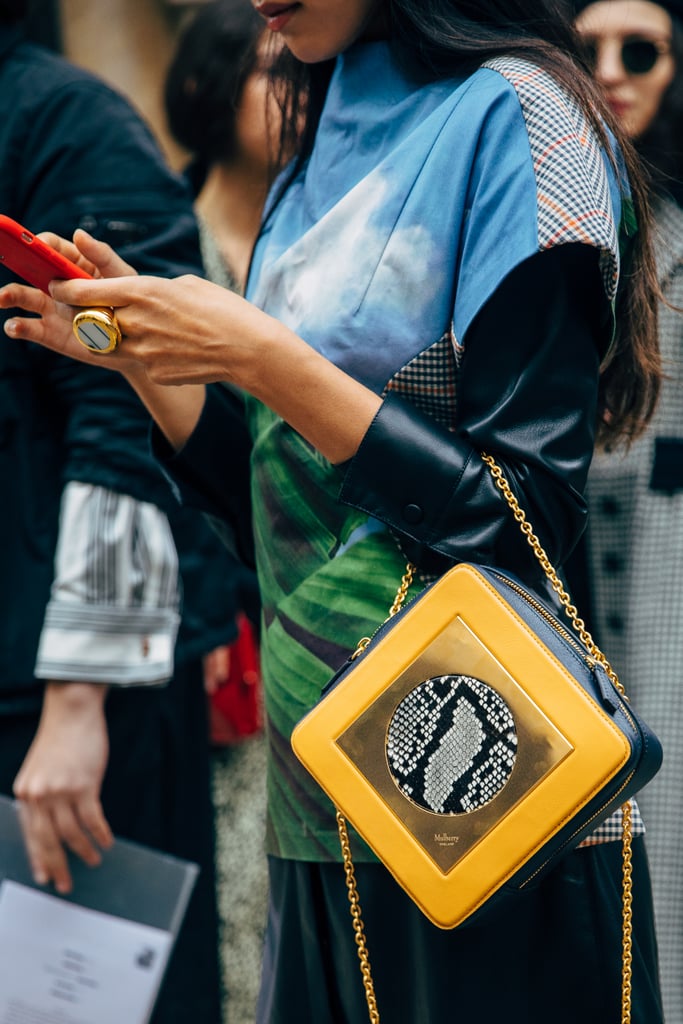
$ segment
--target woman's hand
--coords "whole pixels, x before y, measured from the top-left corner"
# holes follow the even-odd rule
[[[54,282],[54,296],[49,296],[37,289],[21,284],[12,284],[0,289],[0,309],[21,309],[33,315],[29,317],[13,316],[4,325],[5,333],[13,339],[36,342],[58,353],[89,364],[121,372],[135,389],[173,446],[180,448],[194,428],[204,403],[204,391],[202,387],[168,390],[152,382],[147,375],[144,362],[137,357],[140,353],[124,342],[113,353],[93,353],[78,341],[73,332],[73,318],[78,308],[98,306],[113,307],[120,300],[126,309],[117,311],[124,336],[129,322],[137,322],[130,285],[138,280],[136,271],[123,260],[106,244],[79,229],[71,242],[47,232],[39,237],[93,275],[95,281],[82,281],[87,287],[76,294],[69,292],[67,282]],[[138,288],[141,299],[147,292],[154,293],[156,278],[144,278]],[[116,299],[108,293],[116,278],[120,279]],[[157,359],[158,345],[149,356],[150,360]],[[166,311],[156,322],[163,325]],[[169,287],[170,282],[158,282]]]
[[[94,268],[99,279],[54,280],[50,286],[51,298],[25,286],[10,285],[0,291],[0,309],[17,305],[39,315],[39,319],[13,318],[4,327],[11,337],[30,340],[91,363],[121,371],[131,383],[174,448],[181,447],[193,431],[205,402],[203,383],[222,381],[234,384],[269,406],[332,462],[343,462],[354,454],[382,399],[329,361],[284,325],[241,297],[213,283],[191,275],[170,280],[148,276],[138,276],[105,244],[78,230],[73,237],[81,259]],[[92,356],[71,335],[71,320],[77,308],[113,307],[122,333],[122,342],[114,352]]]
[[[13,317],[4,327],[10,337],[37,342],[64,354],[134,376],[144,372],[151,381],[164,385],[232,380],[242,376],[250,359],[249,345],[255,340],[251,332],[263,334],[263,322],[271,319],[234,294],[214,284],[191,275],[171,280],[149,276],[139,276],[107,245],[78,230],[72,243],[49,234],[39,236],[95,276],[95,280],[73,279],[52,281],[49,296],[25,285],[9,285],[0,291],[0,309],[16,306],[37,315],[38,319]],[[94,356],[71,336],[72,319],[77,309],[92,307],[114,307],[123,340],[116,352]]]
[[[7,309],[17,308],[33,314],[31,318],[12,317],[4,325],[5,332],[12,338],[33,341],[83,362],[103,365],[102,357],[92,353],[77,341],[73,333],[72,321],[76,310],[45,295],[42,291],[24,284],[15,283],[0,289],[0,308]],[[80,250],[76,244],[51,233],[43,233],[39,235],[41,239],[96,278],[109,278],[121,276],[136,276],[136,271],[116,254],[110,247],[95,240],[85,232],[79,230],[75,236],[82,246]]]
[[[60,893],[69,892],[72,884],[66,854],[67,847],[92,867],[100,863],[99,849],[108,847],[114,841],[100,804],[100,791],[108,757],[108,735],[104,711],[107,688],[100,685],[64,682],[47,684],[39,728],[14,783],[14,792],[19,802],[20,820],[35,881],[40,885],[52,881]]]

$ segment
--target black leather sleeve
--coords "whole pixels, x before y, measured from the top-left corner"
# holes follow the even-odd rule
[[[483,308],[466,335],[457,392],[457,425],[453,433],[420,412],[404,398],[389,392],[354,457],[347,465],[340,499],[387,523],[397,535],[405,555],[425,573],[439,573],[455,562],[466,560],[508,568],[531,581],[540,578],[539,566],[479,453],[485,450],[496,458],[552,561],[560,566],[584,529],[587,511],[582,494],[592,454],[597,411],[600,353],[609,341],[609,318],[596,250],[574,243],[539,253],[514,270]]]
[[[206,389],[206,400],[197,426],[185,445],[175,452],[157,426],[153,424],[151,432],[152,451],[182,504],[202,510],[207,515],[228,549],[239,561],[251,568],[254,564],[253,537],[251,523],[250,474],[251,440],[245,421],[243,403],[237,394],[219,384],[209,384]]]

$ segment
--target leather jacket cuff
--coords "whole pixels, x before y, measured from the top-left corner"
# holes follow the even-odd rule
[[[473,450],[433,420],[425,417],[411,403],[390,391],[386,396],[353,459],[346,463],[346,472],[340,495],[342,502],[358,508],[383,521],[392,528],[420,543],[430,544],[438,535],[437,529],[444,515],[444,486],[454,493]],[[396,472],[396,450],[401,450],[400,472]],[[439,469],[437,481],[434,474],[435,466]]]

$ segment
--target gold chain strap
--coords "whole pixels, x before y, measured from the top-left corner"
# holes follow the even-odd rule
[[[622,808],[622,995],[621,1024],[631,1024],[632,975],[632,905],[633,901],[632,884],[632,845],[631,804],[627,801]]]
[[[392,605],[391,606],[387,618],[391,618],[398,613],[403,605],[416,571],[416,567],[412,563],[408,563],[404,574],[402,578]],[[370,643],[373,637],[365,636],[359,640],[355,650],[351,656],[351,660],[355,660],[367,647]]]
[[[488,465],[497,486],[502,493],[514,516],[559,599],[576,632],[594,660],[599,663],[621,695],[626,697],[625,691],[616,674],[586,628],[562,583],[520,506],[500,468],[490,455],[482,453],[482,459]]]
[[[347,828],[345,820],[341,813],[337,809],[336,816],[341,848],[344,860],[344,866],[347,889],[360,967],[368,1010],[370,1024],[380,1024],[380,1019],[378,1011],[370,965],[359,898],[356,883]]]
[[[526,516],[513,493],[507,480],[492,456],[482,452],[481,458],[488,466],[497,486],[502,493],[515,518],[558,597],[568,618],[591,656],[604,670],[620,694],[627,699],[624,689],[615,672],[585,626]],[[632,974],[632,821],[631,804],[627,801],[622,807],[622,979],[621,1024],[631,1024]],[[380,1024],[365,935],[346,822],[341,812],[337,810],[336,815],[349,902],[369,1016],[370,1024]],[[417,568],[412,563],[408,563],[389,613],[389,618],[397,614],[403,605]],[[351,658],[355,659],[371,643],[371,637],[362,637]]]
[[[370,1024],[380,1024],[363,923],[346,821],[340,811],[336,809],[336,817],[344,867],[346,884],[362,978],[368,1010]],[[389,619],[399,612],[404,603],[410,586],[414,578],[416,568],[412,563],[408,563],[395,597],[388,614]],[[371,641],[372,637],[362,637],[352,655],[352,660],[358,657]]]
[[[502,493],[514,516],[559,599],[567,616],[592,657],[601,665],[620,694],[627,699],[624,689],[616,674],[586,628],[575,607],[513,493],[501,469],[490,455],[482,453],[481,457],[489,468],[497,486]],[[631,1024],[632,971],[632,823],[631,804],[627,801],[622,807],[622,993],[621,1024]]]

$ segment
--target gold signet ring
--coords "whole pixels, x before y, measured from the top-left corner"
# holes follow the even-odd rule
[[[117,348],[121,340],[121,332],[113,310],[105,308],[91,308],[81,310],[73,317],[73,327],[74,333],[79,342],[91,351],[100,354],[110,353]]]

